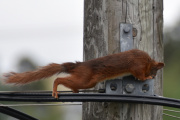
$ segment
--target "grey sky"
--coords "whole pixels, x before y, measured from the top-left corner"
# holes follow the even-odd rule
[[[0,24],[0,71],[5,72],[15,70],[15,66],[19,58],[25,55],[29,56],[35,60],[37,60],[39,65],[44,65],[53,62],[61,63],[67,61],[82,61],[82,56],[83,20],[83,0],[37,0],[0,0],[0,17],[1,15]]]
[[[45,65],[52,62],[56,62],[59,63],[69,61],[82,61],[82,57],[83,37],[83,0],[0,0],[0,62],[0,72],[6,72],[10,71],[15,70],[15,66],[19,58],[24,55],[29,56],[33,59],[37,61],[39,65]],[[164,0],[164,23],[165,27],[172,27],[179,17],[178,12],[176,12],[180,10],[180,0]]]

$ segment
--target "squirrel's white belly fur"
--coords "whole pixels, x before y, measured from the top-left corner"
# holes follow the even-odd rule
[[[61,78],[70,77],[71,75],[71,74],[64,72],[60,72],[62,73],[57,73],[54,75],[56,79],[57,78]]]

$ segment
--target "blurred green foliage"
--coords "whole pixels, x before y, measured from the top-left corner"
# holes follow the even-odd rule
[[[180,77],[179,79],[180,71],[180,24],[176,24],[178,25],[175,28],[171,29],[167,30],[169,31],[164,32],[164,44],[165,42],[164,49],[164,58],[165,64],[163,78],[163,88],[164,96],[167,97],[171,98],[180,99]],[[167,113],[172,115],[179,116],[180,118],[180,114],[178,113],[164,111],[164,113]],[[169,117],[167,116],[163,116],[164,120],[175,120],[176,118]],[[180,110],[180,109],[170,108],[168,109]],[[163,107],[166,108],[168,107]]]
[[[13,108],[29,115],[38,119],[43,120],[62,120],[63,114],[64,114],[60,106],[23,106],[25,107],[21,106],[23,107],[11,107]],[[40,90],[47,90],[49,84],[47,84],[47,80],[45,83],[43,79],[42,81],[33,82],[33,83],[21,86],[15,85],[17,86],[9,85],[0,85],[1,92],[2,91],[22,91],[35,90],[33,91]],[[17,65],[17,71],[20,72],[30,71],[33,70],[37,68],[36,62],[32,61],[30,58],[24,57],[23,59],[22,57]],[[0,114],[0,120],[14,120],[14,118],[8,116],[1,113]],[[1,102],[1,104],[13,104],[17,103],[22,104],[22,102]],[[26,104],[28,103],[23,103]],[[35,104],[37,103],[32,103]],[[39,104],[38,102],[37,104]]]

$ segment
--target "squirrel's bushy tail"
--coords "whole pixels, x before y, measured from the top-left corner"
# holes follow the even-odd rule
[[[11,83],[19,85],[22,84],[22,85],[28,83],[38,80],[42,80],[41,79],[50,77],[57,73],[57,74],[61,72],[62,71],[61,64],[57,64],[53,63],[51,64],[50,64],[39,69],[35,71],[26,72],[22,73],[13,73],[15,72],[8,73],[4,75],[4,82],[7,84]]]

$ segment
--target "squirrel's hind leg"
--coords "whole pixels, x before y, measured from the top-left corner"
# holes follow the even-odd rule
[[[53,90],[52,95],[53,97],[58,98],[58,93],[60,92],[57,92],[57,88],[60,83],[61,85],[61,79],[57,78],[54,82],[53,86]]]
[[[61,84],[71,89],[72,89],[73,93],[78,93],[79,92],[77,88],[76,87],[76,86],[72,80],[68,79],[68,77],[66,78],[58,78],[54,81],[53,88],[52,96],[56,98],[58,98],[58,94],[59,92],[57,90],[59,84]]]

